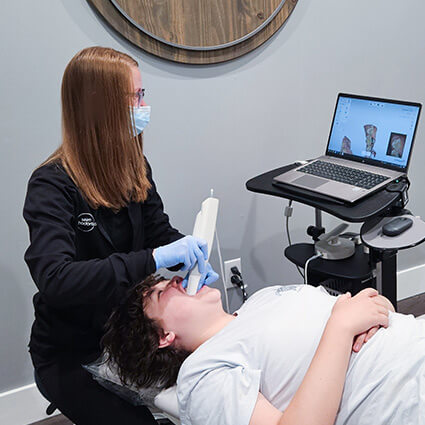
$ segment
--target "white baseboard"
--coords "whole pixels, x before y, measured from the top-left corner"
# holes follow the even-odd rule
[[[19,388],[0,394],[0,424],[15,425],[26,425],[49,417],[45,413],[48,403],[40,394],[34,383],[26,386]],[[397,272],[397,299],[400,300],[425,292],[425,265],[420,265]],[[55,414],[60,413],[56,410]]]
[[[425,292],[425,264],[424,264],[402,270],[397,273],[397,300],[400,300],[414,296]]]
[[[34,384],[25,386],[0,394],[0,424],[15,425],[26,425],[47,418],[46,409],[49,403],[44,399]],[[59,413],[57,410],[55,414]]]

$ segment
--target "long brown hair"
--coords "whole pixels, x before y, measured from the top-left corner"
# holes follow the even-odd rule
[[[59,160],[65,169],[93,208],[104,206],[118,211],[132,200],[138,202],[144,201],[151,186],[146,174],[146,164],[143,154],[143,140],[141,135],[135,137],[133,132],[134,124],[130,110],[133,87],[130,67],[138,67],[138,63],[128,55],[110,48],[92,47],[78,52],[68,64],[63,75],[61,92],[62,110],[62,144],[48,159],[44,164]]]

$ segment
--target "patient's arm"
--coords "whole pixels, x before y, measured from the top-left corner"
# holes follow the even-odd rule
[[[282,413],[268,402],[262,395],[259,396],[249,425],[330,425],[334,422],[342,394],[346,372],[351,352],[352,336],[338,327],[336,323],[329,321],[322,336],[321,340],[308,370],[300,386],[286,410]]]
[[[351,353],[352,342],[354,336],[376,325],[388,326],[388,311],[383,301],[376,296],[376,291],[370,289],[362,294],[351,299],[346,295],[340,297],[337,301],[323,333],[319,344],[311,363],[301,384],[285,411],[281,412],[270,404],[260,393],[249,425],[330,425],[334,424],[340,402],[345,381],[345,377]]]
[[[257,400],[249,425],[259,425],[268,424],[273,425],[278,424],[284,414],[276,408],[260,393],[259,394]]]

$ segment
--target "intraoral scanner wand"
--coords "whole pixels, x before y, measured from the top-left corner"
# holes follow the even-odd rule
[[[201,209],[197,214],[193,231],[193,236],[201,238],[207,241],[208,251],[208,257],[206,261],[208,261],[212,249],[218,211],[219,201],[218,199],[213,197],[213,192],[211,189],[211,196],[202,202]],[[195,295],[197,291],[201,275],[198,269],[197,263],[190,273],[186,292],[190,295]]]

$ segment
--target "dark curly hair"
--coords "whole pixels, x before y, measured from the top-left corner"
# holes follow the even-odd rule
[[[167,279],[158,275],[151,275],[130,290],[121,304],[114,310],[105,326],[105,333],[101,341],[103,347],[106,353],[106,361],[112,361],[116,366],[119,377],[124,385],[133,385],[139,388],[144,388],[154,386],[161,389],[168,388],[176,383],[178,372],[182,363],[190,353],[171,346],[159,349],[159,338],[163,335],[163,330],[157,322],[146,315],[144,311],[145,301],[152,294],[154,285]]]

